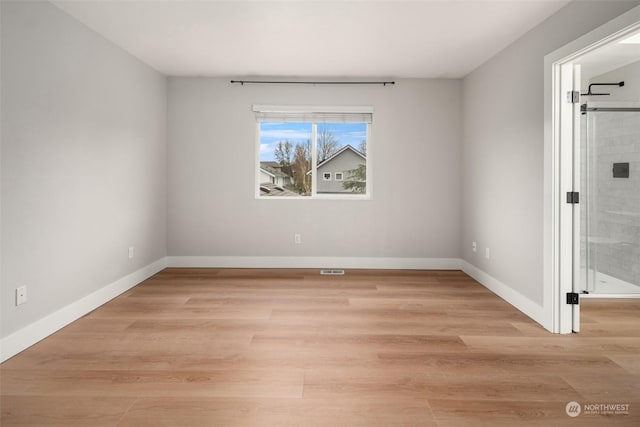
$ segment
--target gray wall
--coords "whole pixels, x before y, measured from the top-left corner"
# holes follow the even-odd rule
[[[228,79],[198,78],[170,78],[168,123],[169,147],[169,188],[168,253],[177,256],[284,256],[457,258],[459,254],[460,196],[461,83],[457,80],[399,80],[395,86],[329,86],[231,85]],[[373,198],[368,201],[255,199],[256,126],[251,107],[255,104],[357,105],[373,105],[374,111],[371,140],[368,147],[368,161],[372,162]],[[302,245],[293,245],[294,233],[302,234]]]
[[[464,129],[462,165],[463,200],[461,254],[463,259],[537,303],[543,304],[543,162],[544,128],[544,56],[639,4],[640,2],[594,1],[574,1],[467,76],[463,81],[464,115]],[[484,258],[485,247],[491,248],[491,259]],[[478,251],[474,254],[470,243],[475,240],[478,244]]]
[[[166,78],[94,33],[47,2],[5,2],[1,3],[2,183],[1,337],[5,336],[45,316],[166,255]],[[28,286],[28,303],[17,307],[13,304],[15,287]],[[128,246],[135,246],[135,258],[128,259]]]

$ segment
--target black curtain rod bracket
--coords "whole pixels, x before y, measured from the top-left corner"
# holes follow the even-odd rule
[[[238,84],[242,85],[247,84],[287,84],[310,85],[384,85],[382,86],[390,85],[394,85],[396,81],[279,81],[257,80],[231,80],[230,83],[233,84]]]

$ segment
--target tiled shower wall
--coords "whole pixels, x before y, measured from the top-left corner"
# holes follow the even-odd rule
[[[585,177],[588,191],[585,207],[588,211],[588,218],[583,214],[583,221],[588,221],[590,234],[587,239],[590,249],[588,267],[622,280],[640,286],[640,112],[594,112],[588,114],[586,129],[589,138],[587,159],[582,160],[589,163],[591,176]],[[613,163],[629,163],[630,172],[628,178],[613,178]]]
[[[581,253],[582,271],[595,270],[637,286],[640,293],[640,112],[618,112],[608,113],[598,112],[582,116],[581,169],[581,189],[583,197],[581,202]],[[592,106],[640,107],[640,60],[597,76],[590,76],[588,67],[583,69],[583,86],[585,92],[589,83],[612,83],[624,81],[624,86],[598,87],[611,95],[594,97],[581,97],[581,103],[585,102]],[[613,178],[613,163],[627,163],[630,167],[629,178]],[[585,176],[585,167],[589,168],[590,177]],[[596,282],[596,291],[602,291]],[[588,237],[585,231],[586,225],[589,229]],[[587,260],[587,243],[589,248]]]

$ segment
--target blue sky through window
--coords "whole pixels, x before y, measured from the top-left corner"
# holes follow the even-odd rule
[[[306,123],[290,122],[286,123],[262,122],[260,125],[260,161],[275,161],[274,154],[275,147],[278,142],[288,140],[294,144],[303,143],[311,139],[311,135],[312,123]],[[360,146],[361,142],[366,140],[366,123],[318,123],[318,133],[323,129],[330,131],[338,139],[340,148],[348,144],[357,149]]]

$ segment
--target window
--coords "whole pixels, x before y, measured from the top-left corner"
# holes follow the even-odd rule
[[[338,198],[369,199],[371,192],[371,172],[367,154],[370,150],[370,127],[372,120],[372,107],[309,107],[295,106],[291,107],[261,106],[257,105],[253,107],[257,121],[257,135],[256,198],[271,198],[275,196],[291,198]],[[275,185],[281,187],[284,191],[263,191],[271,188]]]

